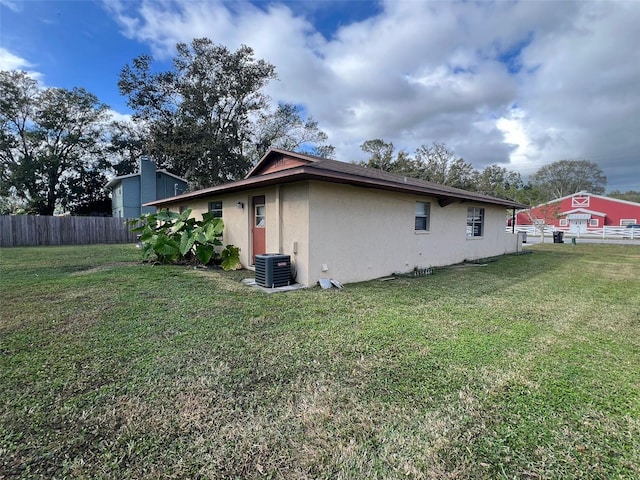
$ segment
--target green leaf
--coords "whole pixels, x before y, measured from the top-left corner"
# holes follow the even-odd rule
[[[227,245],[223,251],[222,249],[221,255],[222,259],[221,266],[225,271],[234,270],[240,265],[240,258],[239,256],[240,248],[232,245]]]
[[[191,214],[192,210],[193,209],[187,209],[178,215],[178,220],[182,222],[186,222],[189,218]]]
[[[212,222],[214,226],[214,231],[216,235],[217,236],[221,236],[223,233],[224,227],[224,223],[222,219],[220,218],[214,218]]]
[[[199,260],[203,265],[207,265],[210,261],[213,256],[214,252],[214,248],[212,245],[205,244],[196,246],[196,255]]]
[[[157,236],[154,232],[148,229],[142,233],[140,237],[140,241],[144,243],[152,239],[156,236]],[[154,244],[156,240],[154,238],[153,242]]]
[[[224,225],[221,219],[215,218],[213,221],[203,225],[204,230],[207,241],[214,242],[217,238],[222,236]]]
[[[180,257],[180,253],[179,244],[174,240],[165,236],[159,236],[156,242],[153,246],[154,251],[162,261],[170,263],[176,261]]]
[[[209,212],[209,211],[202,214],[203,220],[202,218],[202,223],[206,223],[212,221],[215,217],[213,216],[213,212]]]
[[[154,253],[153,244],[149,243],[147,243],[143,245],[142,253],[142,257],[143,259],[147,259],[152,255],[150,254]]]
[[[183,232],[180,241],[180,254],[185,257],[189,251],[190,251],[194,244],[196,239],[194,235],[189,234],[189,232]]]

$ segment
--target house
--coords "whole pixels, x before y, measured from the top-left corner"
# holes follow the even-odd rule
[[[603,228],[608,226],[623,227],[627,225],[640,223],[640,204],[633,202],[592,194],[585,191],[581,191],[570,195],[556,199],[516,214],[516,225],[531,225],[537,222],[552,226],[559,230],[577,234],[586,233],[590,230]]]
[[[191,207],[194,218],[209,210],[224,220],[225,226],[223,241],[241,247],[241,264],[251,268],[257,254],[274,253],[290,255],[297,283],[313,286],[321,278],[332,278],[343,283],[362,281],[423,268],[453,264],[464,261],[495,256],[518,251],[522,247],[517,234],[504,232],[505,210],[524,208],[522,204],[388,173],[348,163],[271,148],[246,177],[241,180],[152,202],[150,206],[178,211]]]
[[[116,177],[107,183],[106,187],[112,191],[112,217],[136,218],[143,214],[155,212],[155,207],[144,204],[163,198],[175,196],[187,190],[187,181],[163,169],[157,170],[155,162],[145,157],[140,157],[138,173]]]

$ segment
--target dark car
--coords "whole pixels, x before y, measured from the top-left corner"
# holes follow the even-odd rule
[[[623,234],[623,238],[635,238],[640,239],[640,224],[630,224],[628,225],[627,225]]]

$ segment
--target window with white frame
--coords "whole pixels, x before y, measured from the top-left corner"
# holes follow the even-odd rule
[[[416,202],[415,207],[415,231],[429,231],[430,225],[430,203],[424,202]]]
[[[568,226],[569,224],[569,223],[568,219],[564,218],[560,219],[559,220],[559,226],[564,227]]]
[[[620,226],[624,226],[632,224],[637,224],[637,219],[621,219],[620,222]]]
[[[577,195],[572,197],[572,208],[589,207],[590,200],[590,196],[586,195]]]
[[[595,218],[593,218],[589,220],[589,226],[594,227],[598,227],[599,225],[599,219]]]
[[[208,207],[208,211],[212,213],[214,218],[222,218],[223,209],[222,202],[223,201],[212,201],[214,202],[209,202]]]
[[[484,208],[474,207],[469,207],[467,214],[467,237],[473,238],[474,237],[482,237],[484,232]]]

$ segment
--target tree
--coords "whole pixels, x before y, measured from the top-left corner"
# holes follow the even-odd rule
[[[96,167],[89,169],[83,169],[82,173],[74,172],[71,177],[67,179],[68,190],[66,204],[67,210],[74,215],[105,216],[112,216],[112,205],[111,200],[105,188],[108,179],[103,169]]]
[[[523,188],[523,182],[519,173],[510,171],[503,167],[496,165],[491,165],[486,167],[480,172],[478,172],[474,181],[475,185],[475,190],[480,193],[493,196],[499,198],[515,199],[518,195],[518,191]]]
[[[146,148],[147,144],[148,132],[143,123],[138,123],[123,121],[115,121],[110,124],[109,129],[109,141],[106,148],[105,168],[111,173],[116,176],[120,176],[135,173],[138,166],[139,159],[148,153]]]
[[[18,198],[14,192],[11,192],[7,195],[0,195],[0,215],[9,215],[22,214],[26,213],[26,203],[22,200]]]
[[[372,139],[364,142],[360,147],[364,152],[369,154],[369,158],[367,162],[361,162],[361,165],[389,172],[394,172],[394,146],[392,142],[387,143],[380,139]]]
[[[443,143],[437,142],[433,142],[431,146],[423,145],[416,150],[415,158],[421,165],[422,172],[420,178],[429,181],[443,185],[469,190],[475,190],[474,182],[475,174],[475,170],[472,165],[459,157],[457,158],[452,150]]]
[[[532,206],[537,205],[544,203],[545,195],[542,194],[538,188],[531,185],[531,183],[525,183],[521,188],[517,189],[513,198],[515,200],[522,203],[527,204]]]
[[[617,190],[608,194],[609,197],[632,202],[640,203],[640,191],[632,191],[622,192]]]
[[[423,145],[417,148],[413,157],[404,151],[400,151],[394,159],[394,143],[388,143],[380,139],[367,140],[361,145],[361,149],[370,155],[368,161],[359,163],[361,165],[440,184],[470,190],[474,190],[474,179],[476,173],[472,165],[466,162],[461,158],[456,158],[452,150],[442,143],[434,142],[431,146]]]
[[[57,206],[70,207],[74,200],[70,186],[76,179],[93,171],[101,153],[102,146],[101,142],[107,116],[107,106],[100,103],[94,95],[81,88],[69,90],[58,88],[39,88],[37,82],[21,71],[1,71],[0,76],[0,194],[5,196],[13,193],[27,204],[27,209],[33,213],[51,215]]]
[[[584,190],[594,194],[604,194],[606,186],[607,179],[603,172],[597,164],[593,162],[585,160],[561,160],[542,167],[531,177],[530,182],[532,186],[538,188],[544,197],[543,201],[559,198]]]
[[[121,71],[118,87],[121,93],[129,98],[127,103],[135,111],[134,120],[147,126],[144,152],[155,159],[159,165],[168,168],[187,179],[193,188],[202,188],[227,182],[244,176],[251,166],[272,146],[293,150],[304,150],[316,155],[333,156],[333,147],[326,144],[327,136],[310,116],[304,119],[299,108],[290,104],[281,104],[273,111],[269,109],[269,100],[262,90],[270,80],[276,78],[275,67],[267,61],[255,59],[252,48],[244,45],[234,52],[205,38],[192,40],[190,45],[179,43],[171,71],[153,73],[151,68],[153,57],[145,55],[136,58]]]
[[[271,147],[297,151],[309,146],[309,154],[330,158],[334,153],[334,147],[325,143],[328,138],[325,132],[320,130],[317,122],[310,116],[304,119],[298,106],[287,103],[280,103],[275,110],[262,112],[254,124],[252,137],[246,149],[247,154],[249,158],[260,159]]]
[[[456,157],[453,151],[443,143],[434,142],[430,145],[422,145],[415,150],[413,156],[403,150],[394,156],[394,147],[393,143],[378,139],[365,141],[360,148],[369,155],[369,160],[360,162],[359,165],[382,170],[396,174],[475,192],[500,198],[515,199],[533,204],[522,193],[524,186],[520,174],[492,164],[481,171],[476,170],[473,166],[462,158]]]
[[[553,223],[560,216],[561,210],[561,206],[559,202],[547,202],[549,203],[542,204],[536,207],[525,211],[526,214],[533,225],[540,232],[541,238],[541,242],[544,243],[545,230],[548,228],[548,225]]]
[[[207,38],[194,39],[191,44],[178,43],[172,71],[156,73],[151,72],[152,57],[145,55],[136,58],[122,70],[118,84],[120,92],[128,98],[127,104],[135,111],[134,119],[145,121],[149,126],[148,152],[162,165],[169,167],[188,180],[195,189],[227,182],[243,175],[250,165],[242,150],[251,136],[250,119],[267,106],[267,99],[261,89],[276,75],[274,66],[262,60],[254,59],[252,49],[244,45],[234,53],[220,45],[215,45]]]

